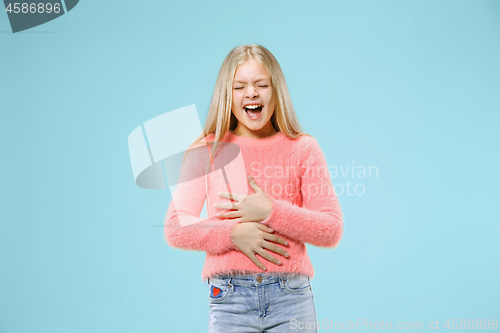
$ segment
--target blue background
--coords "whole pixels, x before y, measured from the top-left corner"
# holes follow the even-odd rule
[[[168,190],[145,190],[134,184],[126,140],[132,130],[154,116],[194,103],[204,123],[219,68],[228,52],[236,45],[258,43],[270,49],[282,66],[300,122],[306,132],[317,138],[331,168],[376,166],[378,173],[362,178],[350,174],[332,178],[335,184],[363,184],[364,195],[342,193],[338,196],[344,213],[345,231],[340,245],[334,249],[307,247],[317,275],[312,281],[318,320],[388,322],[422,322],[426,331],[429,321],[439,320],[440,332],[447,319],[500,319],[499,219],[498,206],[500,71],[500,1],[288,1],[278,0],[245,2],[167,1],[127,2],[113,0],[104,2],[81,1],[69,14],[24,32],[12,34],[6,13],[0,13],[1,210],[0,239],[0,332],[204,332],[208,321],[208,291],[201,281],[204,253],[170,248],[164,239],[162,225],[171,198]]]

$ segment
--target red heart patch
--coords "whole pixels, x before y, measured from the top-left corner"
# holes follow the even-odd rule
[[[214,298],[215,297],[219,294],[220,290],[219,288],[215,287],[213,289]]]

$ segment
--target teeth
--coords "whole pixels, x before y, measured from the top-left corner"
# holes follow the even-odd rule
[[[247,105],[245,108],[251,109],[255,109],[259,107],[261,107],[261,105]]]

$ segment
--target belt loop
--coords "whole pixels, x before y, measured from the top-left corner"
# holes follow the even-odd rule
[[[282,277],[283,276],[279,276],[280,284],[280,288],[283,289],[284,289],[284,281]]]
[[[231,291],[233,294],[234,292],[234,287],[231,283],[232,277],[230,277],[228,283],[229,287],[230,285]]]

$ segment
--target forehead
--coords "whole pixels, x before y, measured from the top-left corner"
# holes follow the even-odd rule
[[[261,63],[254,59],[250,58],[238,66],[235,73],[234,80],[235,82],[240,81],[254,81],[270,79],[270,77],[268,73]]]

